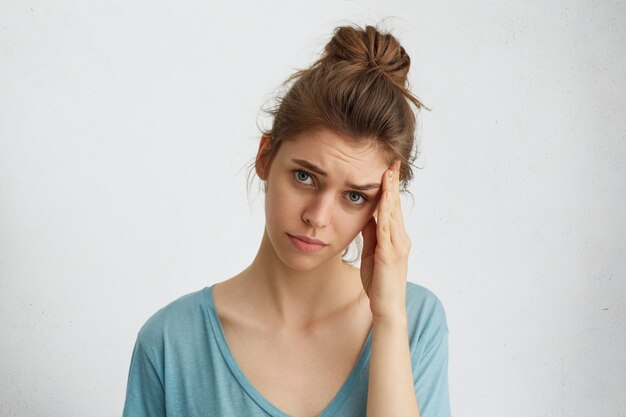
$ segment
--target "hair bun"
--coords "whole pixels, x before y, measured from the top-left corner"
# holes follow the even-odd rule
[[[357,26],[343,26],[335,29],[333,38],[329,41],[325,48],[325,59],[332,61],[346,61],[363,69],[368,72],[380,72],[385,74],[398,84],[404,86],[410,66],[410,57],[394,36],[388,33],[381,33],[375,27],[368,25],[363,29]]]

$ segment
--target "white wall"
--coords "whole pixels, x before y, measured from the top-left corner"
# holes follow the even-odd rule
[[[446,306],[450,331],[450,390],[454,416],[600,416],[626,416],[626,276],[626,122],[626,8],[623,2],[427,1],[372,1],[270,2],[36,1],[0,0],[0,392],[0,416],[108,416],[121,415],[130,358],[137,331],[151,314],[177,297],[230,277],[247,266],[256,252],[264,224],[262,193],[253,191],[247,200],[245,166],[255,154],[259,136],[256,124],[268,125],[259,109],[293,70],[310,64],[336,25],[377,23],[392,29],[411,55],[413,91],[434,111],[421,113],[423,153],[411,191],[416,199],[403,205],[413,243],[409,279],[433,290]]]

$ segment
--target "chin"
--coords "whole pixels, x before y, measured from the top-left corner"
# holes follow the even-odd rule
[[[290,241],[287,241],[287,245],[275,251],[277,256],[286,266],[295,271],[306,272],[311,271],[328,262],[338,254],[323,253],[309,253],[299,252],[298,249],[294,248]],[[329,249],[329,246],[320,251],[323,252]]]
[[[312,270],[328,261],[327,256],[321,256],[318,254],[312,254],[300,253],[290,248],[281,253],[277,252],[278,256],[285,265],[294,270],[303,272]]]

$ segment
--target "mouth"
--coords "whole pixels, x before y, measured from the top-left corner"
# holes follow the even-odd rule
[[[315,252],[320,250],[327,245],[325,243],[315,239],[308,238],[305,236],[294,236],[287,234],[292,243],[300,250],[306,252]]]
[[[305,242],[307,243],[323,245],[326,245],[326,243],[320,240],[313,238],[308,237],[303,235],[292,235],[288,234],[288,235]]]

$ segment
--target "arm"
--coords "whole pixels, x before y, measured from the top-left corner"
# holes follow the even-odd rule
[[[362,231],[364,240],[361,262],[361,278],[369,300],[374,320],[366,417],[450,417],[447,380],[447,327],[444,309],[438,299],[422,312],[425,328],[416,334],[417,340],[409,346],[409,339],[406,298],[408,259],[411,243],[404,226],[399,195],[398,181],[393,182],[394,170],[398,176],[399,164],[395,163],[393,171],[386,171],[382,180],[383,188],[377,211],[379,217],[370,219]]]
[[[372,351],[370,359],[370,368],[366,417],[401,417],[420,416],[415,392],[408,338],[406,313],[389,318],[374,320],[372,342]]]
[[[381,178],[382,189],[377,208],[377,218],[372,217],[362,230],[364,244],[361,259],[361,278],[370,302],[373,318],[372,352],[370,358],[370,369],[366,417],[420,417],[414,385],[408,336],[408,324],[406,306],[406,294],[408,259],[411,243],[408,234],[405,230],[399,195],[399,180],[393,181],[394,177],[399,179],[400,161],[395,161]]]

